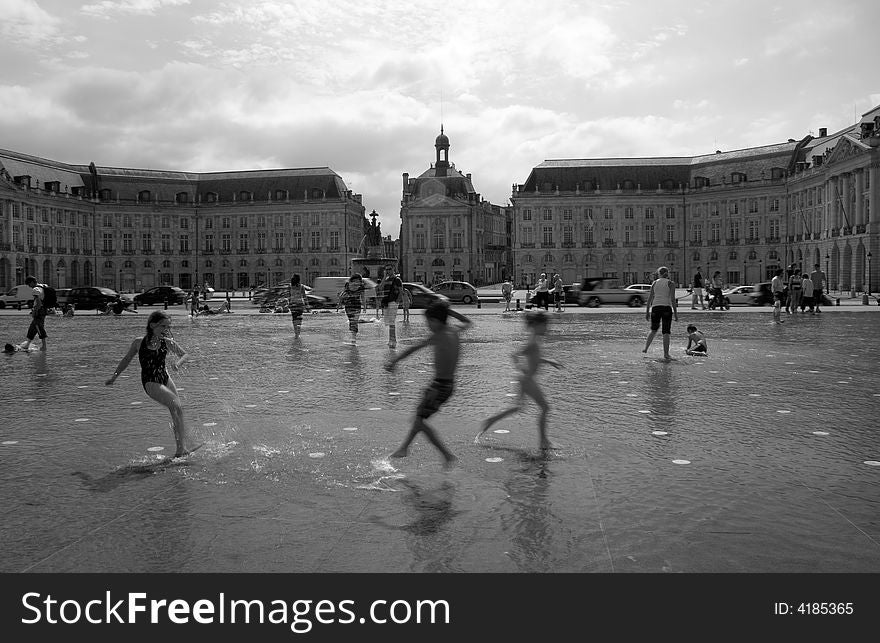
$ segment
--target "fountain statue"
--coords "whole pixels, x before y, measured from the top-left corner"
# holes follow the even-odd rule
[[[377,223],[378,213],[374,210],[370,213],[371,222],[364,225],[364,235],[358,249],[362,256],[352,258],[352,272],[358,272],[363,276],[378,282],[384,275],[385,266],[391,265],[397,268],[398,264],[398,257],[384,257],[384,245],[381,232],[381,224]]]

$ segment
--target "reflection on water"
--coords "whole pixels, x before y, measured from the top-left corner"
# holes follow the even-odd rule
[[[527,337],[518,315],[475,316],[476,326],[464,334],[455,394],[431,422],[460,460],[454,472],[442,473],[436,451],[420,436],[407,459],[390,463],[387,457],[406,432],[433,367],[430,350],[417,352],[390,374],[381,368],[391,353],[382,324],[361,324],[356,346],[349,345],[345,315],[306,316],[301,338],[295,341],[286,315],[174,319],[174,333],[192,358],[175,377],[191,434],[210,445],[184,463],[171,463],[148,450],[175,448],[165,409],[145,396],[133,366],[110,388],[103,384],[130,340],[143,334],[144,317],[51,319],[49,352],[1,356],[0,385],[7,394],[0,436],[4,552],[0,553],[0,570],[164,569],[168,561],[192,571],[273,571],[293,560],[319,566],[339,557],[337,568],[426,571],[797,571],[807,558],[824,571],[880,570],[879,469],[863,463],[880,459],[873,419],[877,412],[876,371],[880,333],[874,315],[838,312],[771,325],[767,311],[732,315],[703,314],[698,322],[712,346],[709,358],[686,357],[685,319],[674,328],[671,363],[640,353],[647,330],[643,316],[622,314],[555,315],[544,344],[545,355],[563,362],[565,370],[542,369],[537,378],[550,403],[549,436],[560,448],[543,455],[537,447],[537,410],[533,404],[493,426],[480,447],[471,444],[482,420],[509,404],[515,373],[510,355]],[[399,352],[427,333],[423,317],[415,312],[408,324],[398,324]],[[0,316],[0,331],[10,338],[22,332],[19,316]]]

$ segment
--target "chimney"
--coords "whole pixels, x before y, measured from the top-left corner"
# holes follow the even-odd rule
[[[819,128],[819,137],[822,138],[827,136],[827,128],[822,127],[824,128]]]
[[[402,176],[403,180],[403,191],[406,192],[408,186],[408,182],[409,174],[405,172],[404,172]]]

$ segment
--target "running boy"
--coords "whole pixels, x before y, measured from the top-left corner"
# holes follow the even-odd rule
[[[342,290],[338,294],[338,301],[343,307],[348,318],[349,330],[351,334],[351,344],[355,346],[357,336],[362,303],[364,291],[363,280],[360,274],[354,273],[344,285]]]
[[[558,369],[563,367],[559,362],[541,356],[540,340],[546,333],[548,325],[548,317],[544,311],[531,311],[526,314],[525,322],[530,334],[525,346],[513,355],[514,362],[521,373],[519,377],[520,390],[514,406],[500,412],[484,421],[480,432],[473,442],[478,443],[481,436],[496,422],[522,409],[525,395],[531,397],[540,408],[540,413],[538,427],[540,448],[546,450],[552,446],[547,436],[547,417],[549,410],[549,405],[535,379],[536,372],[542,363],[550,364]]]
[[[454,463],[457,458],[446,448],[433,428],[424,421],[438,411],[441,405],[451,397],[454,389],[454,377],[458,362],[460,349],[460,333],[471,327],[472,323],[470,319],[449,308],[448,303],[441,301],[436,301],[429,304],[424,314],[432,334],[410,347],[388,361],[385,367],[389,372],[393,371],[398,362],[420,349],[429,346],[434,346],[435,377],[424,391],[422,400],[416,411],[416,416],[412,427],[399,448],[389,456],[393,458],[407,457],[409,446],[419,432],[424,432],[426,437],[443,455],[447,467]],[[452,317],[463,323],[459,326],[447,326],[447,317]]]
[[[708,347],[707,342],[703,333],[697,329],[695,325],[692,324],[687,326],[688,339],[688,343],[685,349],[686,354],[693,356],[696,355],[708,355]]]

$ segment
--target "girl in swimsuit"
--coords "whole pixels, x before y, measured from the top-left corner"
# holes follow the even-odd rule
[[[185,360],[188,354],[173,340],[170,332],[171,320],[167,313],[161,310],[152,312],[148,320],[145,337],[133,340],[126,355],[122,358],[113,374],[104,384],[112,385],[118,376],[128,365],[136,354],[140,362],[142,386],[148,396],[168,408],[172,419],[172,427],[176,443],[175,457],[180,457],[194,450],[188,444],[181,402],[176,388],[166,369],[166,358],[169,353],[173,353],[180,358],[171,364],[176,371]]]

